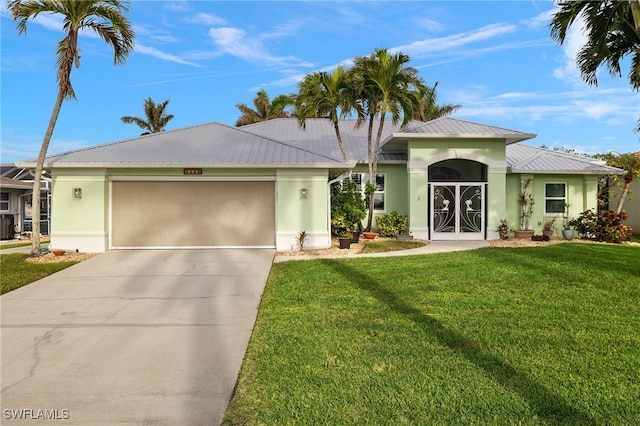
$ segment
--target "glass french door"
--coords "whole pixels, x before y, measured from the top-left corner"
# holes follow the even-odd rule
[[[431,240],[485,240],[485,205],[484,200],[486,183],[451,183],[447,182],[440,184],[436,183],[431,185],[431,204],[430,208]]]

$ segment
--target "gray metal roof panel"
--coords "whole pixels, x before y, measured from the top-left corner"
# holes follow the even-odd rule
[[[170,131],[146,135],[131,139],[50,156],[46,160],[46,164],[95,163],[107,164],[112,163],[124,164],[122,163],[193,164],[233,164],[238,165],[340,163],[340,159],[288,144],[281,141],[250,133],[241,129],[217,123],[206,124]]]
[[[458,119],[451,117],[442,117],[426,122],[420,122],[412,121],[407,128],[402,130],[402,133],[414,134],[418,134],[426,136],[439,136],[472,137],[476,138],[481,137],[496,137],[506,139],[507,143],[513,143],[533,138],[536,135],[519,131],[478,123]]]
[[[512,172],[523,173],[566,173],[589,174],[619,174],[625,172],[617,168],[607,166],[601,162],[592,158],[519,144],[506,146],[506,154],[507,166]]]

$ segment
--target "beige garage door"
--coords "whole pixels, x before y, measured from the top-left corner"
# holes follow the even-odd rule
[[[275,182],[137,182],[114,181],[112,185],[112,248],[137,247],[220,247],[275,246]]]

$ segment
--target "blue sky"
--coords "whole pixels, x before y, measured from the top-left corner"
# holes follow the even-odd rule
[[[565,46],[559,47],[549,36],[548,24],[555,7],[551,1],[454,1],[432,2],[405,1],[383,2],[347,1],[298,2],[200,1],[134,1],[128,16],[136,32],[136,47],[124,65],[114,66],[111,48],[91,33],[80,36],[81,67],[72,71],[72,81],[78,100],[64,102],[48,154],[136,137],[142,131],[135,125],[122,123],[120,119],[123,115],[143,116],[142,101],[151,96],[158,103],[170,98],[168,112],[175,115],[167,130],[214,121],[233,125],[239,114],[236,103],[250,104],[257,91],[263,88],[272,96],[297,92],[297,82],[308,72],[330,69],[381,47],[404,51],[429,85],[438,81],[438,102],[463,105],[453,117],[538,134],[528,145],[573,148],[585,153],[640,151],[640,134],[632,132],[640,113],[640,94],[632,91],[628,82],[628,59],[621,77],[610,77],[604,68],[599,74],[599,87],[587,87],[574,66],[574,55],[584,38],[578,25],[573,29]],[[63,37],[58,17],[43,15],[29,25],[26,35],[19,36],[9,13],[1,10],[1,163],[36,158],[56,96],[55,45]]]

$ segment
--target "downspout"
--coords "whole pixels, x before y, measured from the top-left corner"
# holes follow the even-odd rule
[[[346,177],[351,175],[352,171],[350,170],[340,175],[336,178],[328,182],[327,205],[328,206],[327,213],[327,222],[329,234],[328,235],[327,247],[331,247],[331,185],[337,182],[342,180]]]

